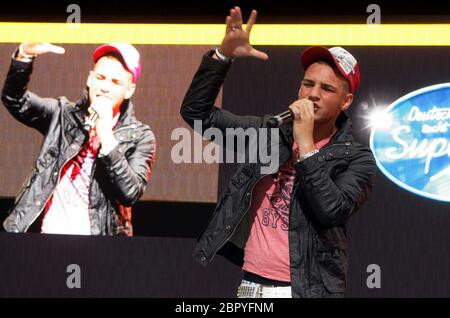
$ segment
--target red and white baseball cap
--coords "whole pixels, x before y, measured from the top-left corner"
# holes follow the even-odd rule
[[[101,57],[106,55],[111,52],[114,52],[120,55],[123,59],[125,63],[125,67],[132,75],[133,79],[133,83],[136,83],[138,77],[139,77],[142,68],[140,59],[140,55],[136,48],[130,44],[126,43],[112,43],[102,45],[96,48],[93,54],[94,63],[96,63]]]
[[[308,48],[302,53],[301,58],[301,62],[305,70],[312,64],[320,60],[326,61],[330,62],[336,66],[342,75],[346,78],[349,83],[350,93],[354,93],[360,85],[360,73],[358,64],[356,60],[349,52],[344,49],[340,47],[336,47],[328,48],[321,46],[313,46]]]

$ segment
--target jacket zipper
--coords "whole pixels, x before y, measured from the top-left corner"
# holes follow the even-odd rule
[[[238,225],[234,227],[234,229],[218,246],[218,247],[213,249],[214,252],[213,255],[209,261],[210,262],[211,262],[216,254],[228,241],[234,234],[237,229],[239,224],[241,223],[243,218],[245,217],[249,210],[250,209],[252,200],[254,186],[255,187],[259,181],[267,175],[263,175],[265,176],[261,176],[255,183],[252,188],[250,192],[250,198],[249,205],[246,210],[239,219],[238,224],[237,222]]]
[[[36,220],[41,214],[51,197],[52,197],[57,185],[55,185],[55,187],[52,191],[48,198],[47,198],[45,202],[40,210],[33,219],[31,223],[26,227],[25,231],[28,231],[29,228]],[[68,158],[61,167],[58,172],[58,176],[57,180],[59,181],[59,179],[61,171],[67,163],[71,160],[79,153],[79,148],[75,153]],[[127,126],[121,127],[113,131],[113,133],[115,133],[121,130],[132,128],[136,127],[136,124],[132,124]],[[90,188],[89,189],[91,188],[92,184],[90,184]],[[92,177],[93,173],[91,176]]]
[[[217,248],[213,249],[214,252],[213,255],[209,261],[210,262],[212,261],[215,255],[228,241],[234,234],[242,220],[246,215],[250,209],[253,195],[253,191],[256,186],[260,181],[260,180],[269,175],[265,175],[261,176],[261,174],[258,180],[257,180],[251,189],[250,194],[249,206],[248,206],[246,210],[239,219],[239,220],[236,227],[234,227],[234,230],[221,242]],[[276,171],[282,166],[280,164]]]
[[[135,124],[129,124],[131,125],[124,126],[119,128],[115,130],[113,130],[113,134],[119,131],[126,129],[132,128],[136,128],[138,126]]]
[[[352,142],[348,141],[347,142],[335,143],[328,145],[327,145],[320,149],[320,150],[324,150],[335,147],[336,146],[348,146],[352,145]]]
[[[92,168],[89,181],[88,199],[88,213],[90,224],[91,226],[91,211],[90,206],[91,202],[90,199],[91,190],[93,182],[92,182],[96,166],[96,158],[95,158],[92,165]],[[92,229],[91,232],[92,234]]]
[[[41,214],[50,199],[53,195],[54,191],[55,191],[59,181],[61,171],[70,160],[71,160],[78,154],[79,150],[78,148],[78,151],[68,158],[60,168],[58,172],[57,181],[57,183],[51,193],[48,197],[40,210],[26,228],[24,232],[28,231],[29,228]]]

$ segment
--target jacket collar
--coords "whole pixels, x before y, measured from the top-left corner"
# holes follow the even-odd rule
[[[342,111],[339,115],[336,121],[336,125],[338,129],[336,133],[333,137],[331,141],[336,142],[342,142],[353,141],[352,128],[352,123],[350,118],[348,114]]]

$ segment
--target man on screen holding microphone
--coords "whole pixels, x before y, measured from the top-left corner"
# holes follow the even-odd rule
[[[238,116],[213,105],[228,71],[236,58],[249,57],[268,60],[267,54],[252,47],[249,40],[251,29],[256,20],[256,10],[252,12],[245,28],[240,8],[235,6],[227,17],[225,35],[220,46],[204,55],[200,66],[187,92],[181,108],[181,114],[185,121],[192,126],[196,120],[201,121],[203,129],[213,127],[226,133],[229,128],[253,128],[279,127],[279,141],[271,145],[270,140],[258,147],[275,147],[280,159],[277,171],[264,175],[261,171],[262,161],[244,163],[240,165],[221,197],[206,229],[202,234],[193,253],[195,259],[203,266],[209,264],[217,252],[243,268],[243,277],[236,296],[245,298],[300,297],[343,297],[346,288],[347,255],[346,222],[365,202],[372,187],[376,170],[375,160],[369,148],[356,142],[352,135],[350,119],[345,112],[351,105],[360,80],[359,67],[354,57],[345,49],[338,47],[328,48],[317,46],[306,49],[298,59],[305,72],[298,91],[298,99],[289,106],[289,110],[278,116]]]
[[[34,59],[44,53],[64,54],[64,49],[49,43],[22,43],[14,54],[2,93],[2,101],[9,112],[22,123],[39,131],[45,138],[34,168],[3,225],[7,232],[26,232],[33,223],[38,222],[42,233],[90,235],[132,235],[131,207],[142,195],[149,180],[155,156],[155,137],[150,128],[136,119],[130,99],[134,92],[141,69],[140,55],[132,45],[121,43],[100,45],[93,53],[94,66],[87,79],[87,87],[79,101],[72,103],[64,97],[54,98],[42,98],[27,90]]]

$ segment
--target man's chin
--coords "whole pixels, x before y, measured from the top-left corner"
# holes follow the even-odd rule
[[[95,98],[97,100],[104,100],[110,102],[112,102],[112,99],[110,97],[103,95],[96,95]]]

